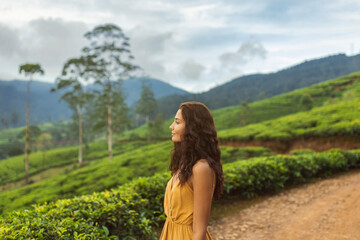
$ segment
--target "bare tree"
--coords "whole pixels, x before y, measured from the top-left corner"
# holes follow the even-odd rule
[[[84,36],[90,41],[90,45],[83,48],[83,53],[87,56],[92,56],[96,64],[96,68],[94,68],[89,72],[89,76],[94,79],[95,84],[100,85],[103,90],[97,94],[106,96],[107,114],[107,132],[108,144],[109,160],[112,161],[112,156],[113,114],[112,104],[113,102],[113,88],[117,87],[120,91],[121,82],[125,77],[129,77],[129,73],[134,71],[140,68],[130,63],[134,57],[131,54],[129,40],[118,26],[111,24],[106,24],[95,27],[92,31],[87,32]]]
[[[62,76],[56,79],[56,88],[52,88],[51,91],[54,92],[61,89],[67,89],[67,91],[61,96],[60,100],[66,101],[72,109],[76,112],[78,123],[78,135],[79,143],[78,162],[81,166],[83,162],[82,153],[82,141],[83,137],[82,130],[82,120],[83,110],[85,103],[93,97],[93,95],[85,91],[82,82],[84,83],[86,74],[89,70],[94,64],[91,57],[81,57],[79,58],[73,58],[68,60],[64,65],[62,72]]]
[[[29,117],[30,113],[29,113],[30,93],[30,84],[33,78],[34,73],[35,74],[39,74],[43,75],[44,71],[39,64],[31,64],[27,63],[19,66],[19,72],[20,74],[24,72],[25,76],[30,79],[29,80],[27,86],[27,102],[26,109],[27,107],[26,118],[26,126],[25,147],[25,171],[26,175],[25,180],[27,185],[29,182],[29,152],[30,154],[29,141],[30,137],[29,136]]]

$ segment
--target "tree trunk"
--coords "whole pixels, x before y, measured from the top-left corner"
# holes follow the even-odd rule
[[[108,93],[108,145],[109,157],[109,161],[112,161],[112,119],[111,102],[111,88]]]
[[[79,165],[82,165],[83,161],[82,156],[82,116],[81,109],[79,104],[77,104],[77,109],[78,117],[79,123],[78,121],[79,129],[79,144],[78,161]]]
[[[29,155],[30,151],[29,144],[30,139],[29,134],[29,111],[30,93],[30,88],[31,78],[27,85],[27,102],[26,109],[27,107],[26,118],[26,127],[25,146],[25,183],[28,184],[29,182]]]

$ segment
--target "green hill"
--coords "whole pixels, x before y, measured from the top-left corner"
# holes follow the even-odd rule
[[[172,146],[169,135],[164,131],[165,141],[148,144],[143,141],[127,141],[115,143],[115,154],[112,162],[108,162],[106,142],[98,142],[91,144],[86,165],[80,168],[74,168],[27,186],[19,186],[0,192],[0,213],[4,214],[16,209],[29,209],[31,210],[13,212],[7,217],[0,219],[0,236],[6,236],[14,231],[25,237],[55,236],[59,238],[66,236],[70,239],[78,234],[84,234],[79,239],[94,236],[109,239],[108,235],[123,237],[146,236],[153,239],[152,228],[161,226],[164,217],[162,206],[164,185],[168,179],[168,173],[160,173],[167,170]],[[240,106],[226,108],[213,111],[220,141],[258,141],[287,142],[300,138],[319,137],[345,136],[359,138],[360,134],[360,73],[355,73],[350,75],[260,101],[249,104],[249,112],[246,126],[242,126],[239,117]],[[233,195],[251,197],[263,192],[273,192],[288,185],[301,183],[315,177],[324,176],[360,166],[360,151],[349,151],[335,150],[319,153],[307,150],[294,152],[291,156],[275,155],[267,148],[241,148],[221,146],[225,177],[225,191],[227,195]],[[76,148],[50,150],[47,154],[52,160],[43,165],[41,152],[31,155],[34,166],[33,174],[58,166],[63,166],[76,163]],[[17,180],[23,178],[19,173],[23,166],[21,159],[13,158],[0,161],[0,173],[2,184],[6,183],[8,179]],[[130,131],[118,139],[145,137],[146,127]],[[304,95],[311,98],[311,110],[304,110],[301,100]],[[22,229],[30,222],[34,223],[29,233]],[[30,208],[31,204],[49,202],[34,209]],[[168,120],[163,127],[169,132],[168,127],[172,120]],[[64,199],[80,195],[84,196],[69,199]],[[149,178],[143,179],[135,179],[144,176]],[[118,190],[112,188],[122,185]],[[48,230],[39,233],[40,229]]]
[[[247,125],[249,125],[278,118],[284,116],[304,111],[300,102],[302,96],[309,96],[312,100],[312,107],[314,108],[322,106],[326,106],[340,102],[360,98],[360,72],[352,74],[304,88],[296,90],[292,92],[286,93],[263,100],[248,104],[249,112],[250,112],[247,118]],[[241,109],[241,105],[239,105],[213,110],[212,111],[217,130],[222,130],[232,128],[241,127],[242,123],[239,116]],[[144,125],[136,129],[127,132],[119,139],[129,139],[134,136],[146,139],[147,127]],[[169,126],[173,120],[171,119],[165,122],[163,128],[163,133],[162,137],[165,139],[170,139],[169,130]]]
[[[142,240],[158,239],[157,229],[162,227],[165,219],[163,206],[165,186],[169,178],[169,171],[145,178],[140,178],[112,190],[95,193],[35,206],[31,209],[24,211],[14,211],[0,219],[0,238],[5,239],[136,239]],[[304,154],[293,156],[275,156],[259,158],[248,161],[240,161],[224,164],[224,175],[225,179],[224,186],[225,197],[230,196],[241,198],[249,198],[262,193],[275,192],[285,187],[309,181],[314,178],[327,176],[339,172],[360,167],[360,151],[347,151],[333,150],[327,152],[312,154]]]
[[[351,100],[344,101],[326,106],[315,108],[311,111],[298,113],[272,120],[250,125],[243,127],[223,130],[218,132],[221,140],[274,140],[286,141],[299,138],[314,137],[347,136],[360,136],[360,98]]]
[[[90,162],[84,167],[72,169],[72,171],[48,178],[36,183],[7,190],[0,192],[0,213],[31,206],[33,204],[81,195],[112,188],[125,183],[135,178],[142,176],[151,176],[158,172],[167,170],[169,165],[172,145],[171,141],[164,141],[140,147],[138,143],[130,142],[126,144],[117,151],[122,153],[113,156],[113,162],[109,162],[107,156],[101,154],[106,152],[106,146],[93,153],[97,159]],[[246,159],[258,156],[267,156],[272,155],[272,152],[265,148],[234,148],[225,146],[221,147],[223,163],[227,163],[242,159]],[[61,158],[53,158],[53,162],[66,162]],[[69,149],[62,149],[62,157],[69,152]],[[7,169],[0,165],[0,172],[5,173]],[[23,164],[14,162],[13,165],[19,167],[23,167]],[[13,178],[17,177],[16,172],[13,172]],[[77,161],[73,157],[72,162]]]
[[[288,141],[292,139],[301,137],[318,136],[324,137],[337,135],[360,136],[360,72],[350,75],[261,101],[250,104],[249,125],[235,128],[239,125],[238,115],[239,106],[212,111],[219,131],[219,138],[223,141],[246,140],[255,140]],[[151,176],[157,172],[167,170],[171,145],[170,140],[163,142],[158,142],[148,145],[143,141],[128,141],[115,144],[115,154],[113,162],[108,162],[106,143],[102,142],[93,143],[87,156],[88,160],[85,167],[71,169],[66,172],[24,187],[18,186],[0,193],[1,202],[0,213],[27,207],[34,203],[38,203],[85,194],[112,188],[125,183],[140,176]],[[58,166],[63,166],[76,163],[76,148],[48,150],[47,157],[52,160],[43,165],[42,152],[32,154],[33,174]],[[23,178],[22,171],[23,166],[22,156],[0,161],[1,184]],[[225,163],[256,156],[271,155],[269,150],[261,148],[253,150],[222,146],[222,158]],[[313,109],[309,111],[303,110],[299,100],[305,94],[312,98]],[[142,127],[126,134],[129,138],[132,134],[145,135],[146,127]],[[167,129],[172,120],[168,120],[163,126]],[[164,138],[170,139],[168,135],[164,133]]]
[[[232,80],[224,84],[214,88],[206,92],[197,94],[175,95],[158,99],[159,110],[166,118],[171,117],[177,109],[180,103],[193,100],[203,102],[212,110],[240,104],[244,101],[250,102],[254,102],[265,98],[269,98],[277,95],[313,85],[319,83],[355,72],[360,70],[360,54],[353,56],[347,56],[343,54],[336,55],[310,60],[282,70],[274,73],[264,74],[256,74],[243,76]]]

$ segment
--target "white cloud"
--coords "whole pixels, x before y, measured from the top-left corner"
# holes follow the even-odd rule
[[[198,80],[205,69],[206,68],[202,65],[198,63],[197,63],[191,59],[184,61],[181,67],[181,73],[185,76],[185,80]]]
[[[17,77],[18,65],[28,61],[41,63],[47,74],[40,79],[54,82],[54,77],[59,73],[63,63],[69,58],[78,56],[85,41],[83,34],[98,24],[113,23],[121,27],[126,35],[130,37],[131,49],[135,58],[135,62],[143,68],[147,74],[188,90],[201,91],[230,80],[243,74],[273,71],[310,59],[341,52],[349,53],[351,44],[356,53],[359,48],[360,32],[356,29],[360,22],[359,13],[360,3],[355,0],[332,1],[322,0],[287,1],[281,0],[238,1],[194,0],[175,1],[161,0],[134,0],[130,2],[123,0],[64,0],[60,1],[48,0],[3,0],[0,6],[0,77]],[[253,36],[260,44],[248,40],[249,36]]]
[[[17,55],[21,55],[23,52],[21,48],[21,44],[18,31],[0,23],[0,55],[9,58],[15,57]]]

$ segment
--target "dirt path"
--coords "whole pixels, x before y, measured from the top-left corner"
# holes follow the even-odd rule
[[[208,229],[215,240],[219,240],[223,239],[230,240],[258,240],[262,239],[271,240],[360,240],[360,169],[329,179],[322,180],[285,191],[261,202],[236,213],[232,215],[211,223]]]

